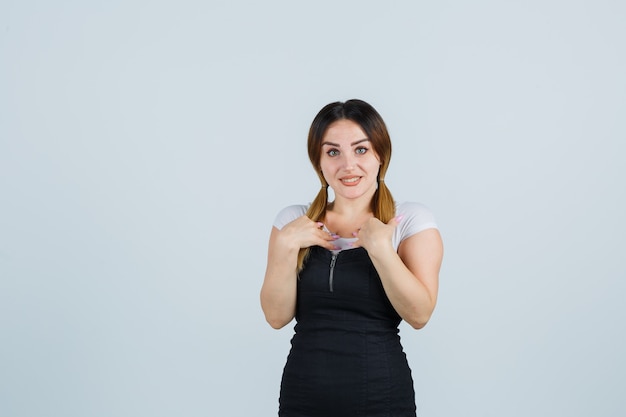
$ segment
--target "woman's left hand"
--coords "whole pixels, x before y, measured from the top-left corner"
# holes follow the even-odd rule
[[[374,217],[368,219],[358,231],[353,234],[359,239],[353,243],[353,247],[363,247],[369,252],[383,248],[387,248],[391,247],[393,234],[402,217],[400,215],[393,218],[386,224]]]

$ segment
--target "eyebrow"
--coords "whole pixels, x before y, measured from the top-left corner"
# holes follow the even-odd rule
[[[351,146],[354,146],[360,143],[371,140],[368,138],[364,138],[351,143]],[[340,145],[335,143],[325,141],[325,142],[322,143],[322,145],[327,145],[331,146],[340,147]]]

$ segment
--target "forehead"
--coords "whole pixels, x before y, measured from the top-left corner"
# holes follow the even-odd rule
[[[356,140],[367,139],[367,136],[358,124],[350,120],[343,119],[333,122],[327,129],[323,137],[323,142],[343,143],[345,142],[350,143],[356,141]]]

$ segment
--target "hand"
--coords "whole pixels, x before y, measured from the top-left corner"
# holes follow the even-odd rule
[[[391,246],[393,234],[398,224],[399,224],[403,216],[396,216],[390,220],[387,224],[385,224],[375,217],[368,219],[365,224],[353,235],[359,239],[353,243],[353,247],[363,247],[369,252],[382,248],[387,248]]]
[[[278,233],[278,239],[281,244],[292,249],[299,249],[317,245],[325,248],[329,250],[334,250],[338,249],[333,242],[339,237],[331,234],[321,229],[325,226],[320,222],[314,222],[306,216],[301,216],[284,226]]]

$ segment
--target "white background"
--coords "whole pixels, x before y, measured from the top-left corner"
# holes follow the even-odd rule
[[[402,324],[401,335],[414,375],[419,416],[616,416],[626,408],[625,326],[626,172],[626,5],[619,1],[330,1],[32,1],[2,0],[0,8],[0,416],[276,416],[279,384],[293,325],[275,332],[265,322],[257,299],[265,268],[267,238],[275,215],[285,205],[312,201],[319,184],[306,156],[306,132],[317,110],[331,101],[361,98],[375,106],[389,125],[395,151],[386,181],[397,200],[421,201],[434,211],[446,246],[438,308],[427,328],[417,332]]]

